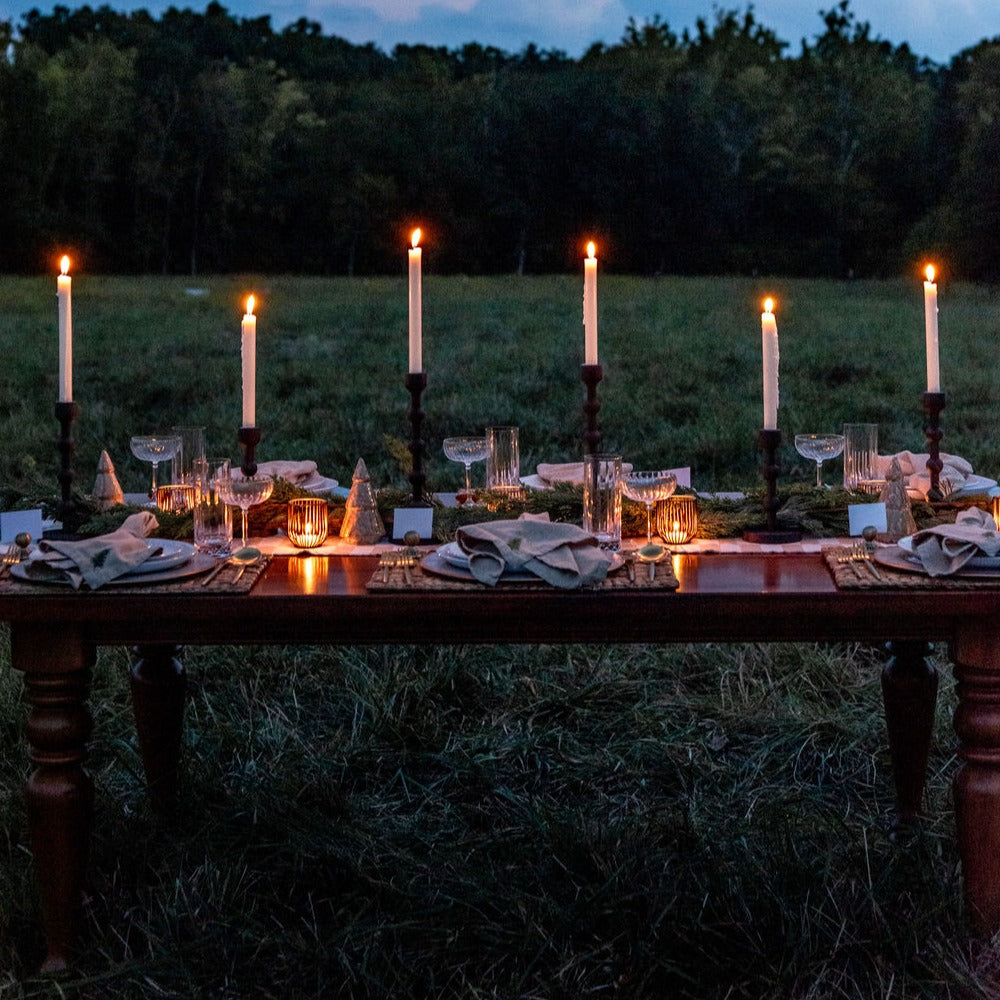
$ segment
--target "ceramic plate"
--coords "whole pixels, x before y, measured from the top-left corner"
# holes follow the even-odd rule
[[[421,567],[431,574],[469,581],[476,580],[468,567],[468,557],[454,541],[438,548],[435,552],[429,554],[421,560]],[[540,578],[531,572],[505,572],[501,578],[502,582],[542,582]],[[613,553],[608,572],[613,573],[624,565],[624,557],[619,553]]]
[[[134,571],[107,583],[104,587],[131,586],[170,582],[201,574],[217,565],[219,561],[211,555],[195,551],[181,564],[173,567],[151,572],[142,572]],[[10,571],[12,577],[35,584],[53,584],[57,586],[71,586],[66,580],[42,580],[28,576],[24,564],[15,564]]]
[[[196,550],[193,544],[185,542],[166,539],[148,539],[147,543],[150,548],[159,551],[148,557],[145,561],[125,575],[129,576],[140,575],[148,575],[165,571],[184,564],[195,554]]]

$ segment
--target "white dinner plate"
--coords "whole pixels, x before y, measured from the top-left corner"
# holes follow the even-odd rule
[[[147,539],[147,545],[153,550],[157,550],[143,562],[124,575],[146,575],[166,571],[182,565],[191,559],[196,551],[194,544],[181,541],[165,539]]]

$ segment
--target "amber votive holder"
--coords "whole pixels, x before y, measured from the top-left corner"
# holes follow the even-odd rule
[[[991,497],[991,513],[998,530],[1000,530],[1000,494]]]
[[[681,494],[673,496],[657,504],[657,532],[666,544],[684,544],[696,537],[698,529],[697,497],[692,494]]]
[[[192,484],[165,484],[157,487],[156,498],[157,509],[164,512],[175,513],[184,513],[193,509],[196,501],[196,487]]]
[[[287,535],[292,544],[300,548],[311,548],[322,544],[328,536],[328,508],[326,499],[316,497],[296,498],[289,501],[287,512]]]

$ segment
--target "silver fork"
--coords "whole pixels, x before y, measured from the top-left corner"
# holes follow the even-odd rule
[[[882,583],[883,578],[880,572],[874,564],[870,551],[866,542],[857,542],[853,545],[851,558],[857,563],[862,563],[875,579]]]

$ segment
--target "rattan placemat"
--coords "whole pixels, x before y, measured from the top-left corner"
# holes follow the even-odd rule
[[[409,569],[409,577],[403,567],[393,566],[377,569],[368,582],[367,589],[374,591],[415,592],[465,591],[469,592],[497,590],[512,591],[552,591],[556,589],[540,579],[536,582],[530,581],[506,582],[502,580],[493,588],[473,580],[461,580],[427,573],[418,565]],[[585,588],[589,590],[673,590],[680,586],[669,559],[655,565],[655,578],[650,580],[648,565],[636,564],[634,583],[623,568],[602,581]]]
[[[1000,589],[1000,576],[993,578],[951,576],[947,577],[931,577],[923,573],[900,571],[875,563],[879,580],[866,563],[849,559],[852,550],[848,547],[831,547],[823,551],[823,556],[839,589],[977,590],[982,589]]]
[[[166,581],[160,584],[151,583],[133,586],[122,584],[105,587],[97,591],[81,588],[77,593],[85,596],[93,593],[130,595],[145,594],[186,593],[237,595],[249,593],[264,573],[270,561],[271,556],[262,556],[260,561],[246,567],[239,581],[233,582],[239,567],[235,564],[220,571],[208,584],[204,585],[205,573],[178,580]],[[25,594],[33,596],[56,595],[64,596],[69,589],[64,585],[28,582],[13,577],[6,572],[0,580],[0,594],[7,595]]]

